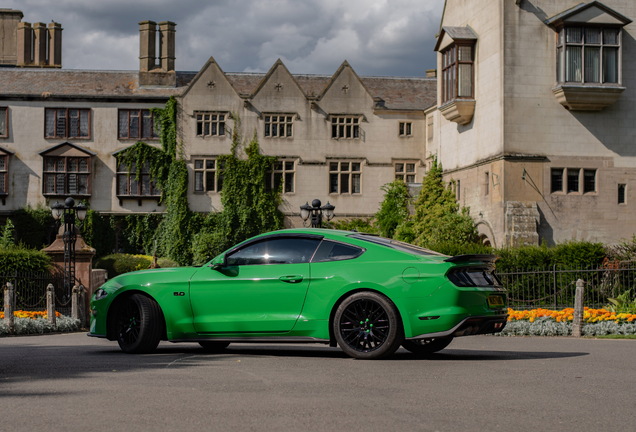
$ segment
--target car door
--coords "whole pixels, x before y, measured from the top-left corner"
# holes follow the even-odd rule
[[[190,285],[190,296],[196,332],[201,334],[220,333],[278,333],[290,331],[294,326],[302,310],[310,278],[310,261],[320,241],[320,236],[294,237],[273,236],[252,242],[228,252],[225,267],[218,269],[204,267],[193,276]]]

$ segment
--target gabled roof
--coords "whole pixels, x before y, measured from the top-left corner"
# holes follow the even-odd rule
[[[473,30],[470,26],[460,27],[447,26],[443,26],[438,36],[436,45],[433,51],[438,51],[439,48],[445,35],[447,35],[452,39],[456,41],[459,40],[478,40],[478,36]]]
[[[232,88],[234,88],[231,84],[231,82],[227,79],[227,75],[223,71],[220,66],[215,60],[212,56],[211,56],[206,63],[201,69],[188,83],[186,88],[181,95],[181,97],[187,96],[187,94],[204,74],[206,70],[215,65],[228,82]]]
[[[255,89],[250,96],[250,98],[255,97],[258,93],[264,86],[270,78],[277,68],[282,67],[285,72],[290,76],[301,94],[305,94],[300,86],[299,86],[297,81],[293,77],[289,71],[283,63],[280,58],[279,58],[270,69]]]
[[[581,3],[550,18],[543,22],[550,27],[559,27],[566,23],[579,23],[614,24],[623,26],[632,23],[631,19],[619,13],[598,1],[595,0],[588,3]]]
[[[12,155],[16,153],[15,152],[2,146],[0,146],[0,152],[2,152],[8,155]]]
[[[53,153],[53,155],[62,155],[62,153],[66,153],[67,151],[71,150],[71,156],[82,156],[75,153],[78,151],[83,153],[87,156],[96,156],[97,153],[83,147],[77,145],[70,142],[65,142],[53,146],[39,152],[38,153],[39,155],[44,156]],[[64,149],[64,147],[71,147],[68,149]]]
[[[318,97],[318,100],[322,99],[326,93],[331,87],[335,81],[342,73],[346,67],[350,69],[354,76],[369,95],[372,99],[373,97],[365,85],[347,61],[345,59],[338,69],[334,74]]]

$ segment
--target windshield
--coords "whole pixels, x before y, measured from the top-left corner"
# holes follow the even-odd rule
[[[389,247],[401,251],[417,255],[434,256],[447,256],[431,250],[407,243],[374,235],[368,234],[359,233],[347,236],[349,237],[374,243]]]

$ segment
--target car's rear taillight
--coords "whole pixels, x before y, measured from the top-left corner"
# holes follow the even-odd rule
[[[451,270],[448,275],[451,282],[457,286],[462,287],[488,287],[493,286],[500,287],[502,284],[491,269],[480,267],[462,267]]]

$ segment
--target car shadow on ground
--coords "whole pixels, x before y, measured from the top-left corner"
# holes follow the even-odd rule
[[[156,349],[155,354],[185,354],[201,356],[227,356],[274,357],[325,358],[340,358],[344,359],[351,358],[339,348],[311,345],[302,346],[294,345],[266,345],[244,344],[232,344],[224,350],[218,353],[208,352],[197,345],[191,344],[162,344]],[[498,361],[544,359],[569,358],[589,355],[589,352],[529,351],[504,351],[457,349],[448,348],[437,353],[422,356],[413,354],[400,347],[397,352],[384,360],[398,361]],[[117,353],[122,351],[115,350],[111,352]]]

